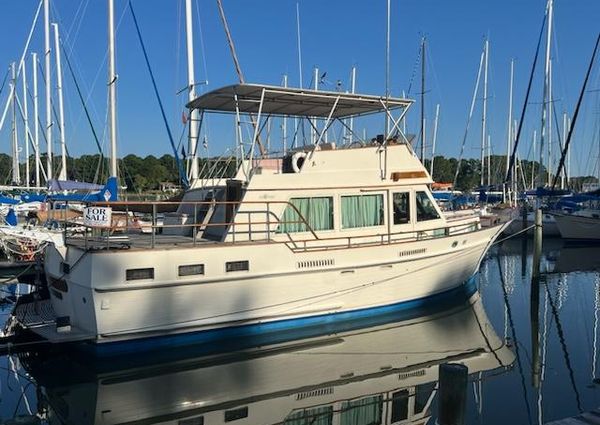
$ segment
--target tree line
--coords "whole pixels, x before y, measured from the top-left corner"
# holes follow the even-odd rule
[[[131,154],[118,160],[119,178],[121,185],[126,187],[128,192],[139,193],[158,190],[163,182],[178,185],[180,181],[179,170],[174,156],[167,154],[158,157],[151,155],[143,157]],[[107,158],[98,154],[92,155],[83,155],[77,158],[73,157],[67,157],[67,179],[85,182],[103,184],[109,176],[109,164]],[[233,176],[237,167],[235,158],[216,158],[208,159],[200,158],[199,163],[200,177],[209,177],[213,175]],[[12,185],[12,159],[8,154],[0,153],[0,185]],[[35,159],[31,155],[29,163],[30,168],[29,181],[32,186],[35,182]],[[55,158],[53,162],[53,177],[57,178],[60,167],[60,158]],[[21,181],[25,182],[26,168],[25,163],[20,163]],[[40,161],[43,168],[45,168],[47,159],[45,155],[41,155]],[[45,181],[43,173],[41,181]]]
[[[119,174],[121,185],[126,186],[128,192],[139,193],[158,190],[162,183],[180,184],[178,167],[173,155],[167,154],[158,157],[151,155],[144,157],[131,154],[118,160]],[[459,162],[456,158],[448,158],[440,155],[434,157],[433,180],[442,183],[455,183],[454,189],[464,191],[470,191],[480,186],[482,168],[480,159],[464,159],[460,161],[460,172],[456,173]],[[67,158],[67,178],[71,180],[100,183],[104,183],[108,177],[108,159],[98,154]],[[518,188],[543,186],[548,177],[546,169],[536,161],[519,161],[516,166]],[[234,157],[199,159],[200,177],[207,177],[223,175],[230,177],[234,175],[238,165]],[[489,157],[489,184],[493,186],[501,186],[506,174],[506,156],[493,155]],[[3,152],[0,156],[0,184],[8,185],[12,183],[12,158]],[[570,186],[576,190],[580,190],[583,183],[598,182],[595,177],[583,176],[571,179]],[[29,181],[33,185],[35,173],[33,155],[30,159]],[[488,185],[488,156],[484,161],[484,183]],[[20,163],[20,170],[23,182],[26,170],[25,163]],[[431,166],[431,159],[425,159],[424,164],[429,171]],[[42,154],[41,163],[45,168],[47,158]],[[57,157],[54,162],[55,168],[61,165]],[[58,168],[54,171],[54,178],[58,173]]]

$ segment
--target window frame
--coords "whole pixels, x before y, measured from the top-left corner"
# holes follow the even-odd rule
[[[430,193],[425,189],[414,189],[414,198],[415,220],[416,223],[426,223],[434,221],[443,219],[443,215],[439,209],[436,202],[432,197]],[[438,217],[434,218],[423,219],[419,220],[418,199],[418,194],[422,192],[430,202]]]
[[[315,233],[319,232],[335,232],[337,229],[337,220],[336,213],[337,209],[336,202],[336,196],[329,193],[327,194],[317,194],[305,196],[292,196],[287,199],[287,204],[283,204],[283,208],[279,217],[277,225],[273,233],[277,235],[283,235],[288,234],[292,235],[310,233],[312,231],[308,229],[299,231],[286,231],[280,230],[281,222],[286,211],[294,199],[303,199],[326,198],[331,199],[331,228],[318,230],[319,229],[312,229]],[[307,217],[303,217],[309,225],[311,220]]]
[[[355,231],[369,229],[385,228],[388,222],[387,212],[388,210],[388,203],[385,191],[363,191],[359,192],[351,192],[339,194],[337,203],[338,207],[338,216],[337,220],[338,224],[337,229],[343,232]],[[382,223],[377,225],[357,227],[343,227],[343,210],[342,205],[343,201],[342,198],[347,197],[352,197],[355,196],[381,196],[382,200],[382,213],[381,215]]]
[[[396,227],[401,226],[408,226],[414,224],[416,212],[413,214],[413,208],[416,203],[416,199],[414,195],[413,196],[414,191],[407,188],[408,189],[402,190],[390,190],[390,221],[391,225]],[[409,217],[407,223],[395,223],[394,204],[394,194],[404,193],[408,195],[408,213]]]

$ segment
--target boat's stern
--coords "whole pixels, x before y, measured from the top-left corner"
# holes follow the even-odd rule
[[[44,265],[48,288],[49,297],[41,297],[38,293],[34,294],[18,303],[14,310],[13,315],[19,327],[30,331],[42,337],[50,342],[69,342],[91,340],[95,338],[96,332],[93,296],[92,289],[72,284],[70,277],[71,273],[75,272],[70,265],[68,258],[74,254],[82,262],[84,252],[74,253],[70,249],[58,248],[51,244],[46,248]],[[80,267],[77,274],[86,273],[86,267]]]

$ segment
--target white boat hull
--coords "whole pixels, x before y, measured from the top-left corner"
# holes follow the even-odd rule
[[[600,218],[576,215],[555,214],[555,219],[560,232],[563,238],[567,239],[585,241],[600,241]]]
[[[506,235],[513,235],[522,232],[523,228],[530,228],[527,232],[528,235],[533,235],[533,227],[535,224],[535,220],[534,213],[529,213],[525,222],[525,225],[522,217],[516,217],[509,225],[504,232]],[[555,220],[554,216],[545,212],[542,216],[542,231],[544,236],[555,237],[560,237],[561,234]]]
[[[150,257],[147,250],[124,250],[116,254],[109,252],[84,253],[80,248],[68,247],[65,259],[59,250],[51,248],[47,251],[46,271],[51,285],[52,304],[57,316],[69,316],[73,329],[96,342],[103,343],[251,325],[319,316],[325,324],[333,315],[364,311],[421,299],[448,291],[461,285],[475,273],[485,252],[502,227],[497,227],[453,236],[376,246],[295,253],[284,243],[244,244],[229,246],[225,249],[217,247],[154,250]],[[191,278],[177,277],[177,265],[204,263],[206,274]],[[125,269],[154,268],[154,279],[143,281],[125,281]],[[225,261],[249,260],[250,271],[225,272]],[[69,290],[60,292],[52,282],[63,279]],[[71,265],[68,275],[58,268],[63,262]]]

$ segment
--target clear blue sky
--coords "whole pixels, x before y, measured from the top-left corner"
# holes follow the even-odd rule
[[[546,0],[392,0],[391,93],[397,97],[408,88],[415,65],[421,36],[427,35],[429,50],[427,114],[432,123],[436,103],[442,104],[437,153],[457,156],[465,126],[484,37],[488,35],[491,43],[489,125],[494,153],[505,153],[510,59],[516,59],[515,96],[515,114],[520,113]],[[385,0],[343,1],[300,0],[301,29],[304,85],[309,85],[314,65],[327,74],[326,80],[347,85],[352,64],[358,67],[358,92],[383,95],[385,88]],[[222,0],[247,82],[280,84],[284,73],[289,73],[290,86],[299,84],[296,38],[296,0]],[[126,1],[115,0],[118,27],[117,42],[119,156],[133,153],[140,155],[168,153],[170,149]],[[71,59],[89,101],[95,126],[105,136],[106,122],[106,2],[98,0],[52,0],[52,19],[60,23],[63,39],[72,51]],[[185,96],[175,94],[186,85],[185,66],[184,7],[182,0],[133,0],[159,87],[176,139],[182,134],[181,117]],[[572,113],[600,25],[600,0],[555,0],[554,75],[554,94],[558,113],[565,111]],[[202,91],[238,82],[214,0],[193,0],[199,12],[194,20],[195,29],[196,79],[210,82]],[[1,0],[0,5],[0,70],[3,78],[6,67],[21,54],[38,0]],[[592,173],[597,154],[595,135],[599,111],[598,92],[591,92],[582,111],[573,153],[573,168]],[[72,155],[97,152],[69,73],[64,63],[67,144]],[[532,98],[533,103],[524,131],[522,157],[528,157],[531,134],[539,125],[542,80],[538,75]],[[230,121],[214,120],[209,123],[211,152],[220,152],[234,143]],[[478,105],[465,156],[478,157],[481,109]],[[40,53],[43,49],[43,28],[41,18],[30,48]],[[408,119],[411,132],[418,132],[419,107],[417,102]],[[8,152],[10,136],[6,126],[0,133],[0,151]],[[589,89],[600,89],[598,63]],[[418,74],[410,95],[418,97]],[[0,106],[4,106],[7,90],[0,95]]]

